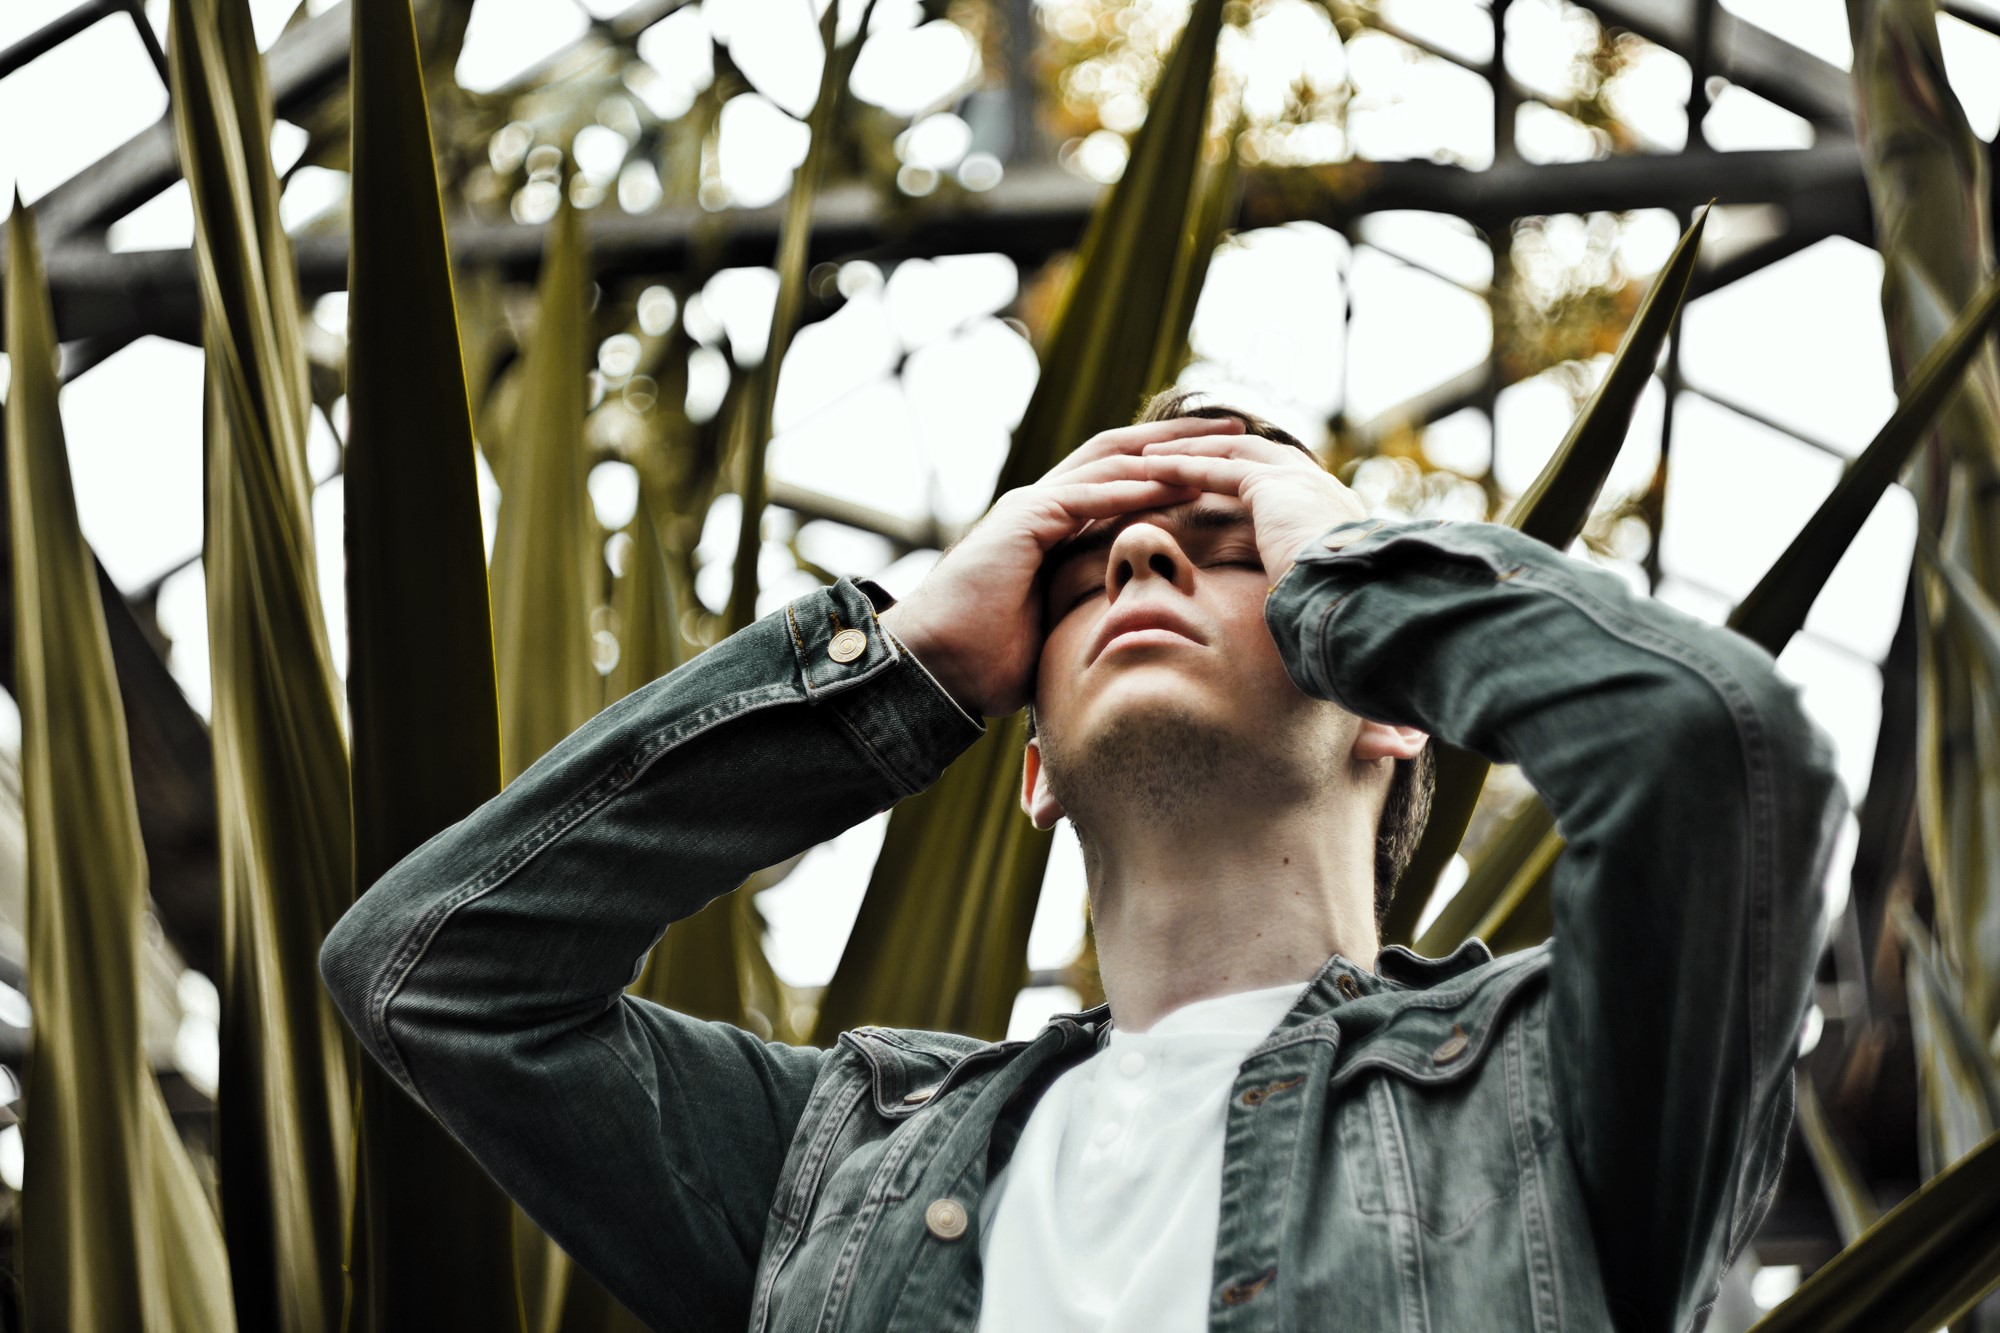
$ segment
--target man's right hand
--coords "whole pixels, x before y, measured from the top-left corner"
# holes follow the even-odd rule
[[[1006,716],[1031,702],[1035,669],[1045,629],[1036,579],[1047,552],[1091,521],[1184,502],[1200,494],[1197,487],[1147,480],[1151,460],[1139,452],[1147,443],[1242,432],[1241,424],[1231,419],[1181,418],[1114,429],[1090,438],[1038,481],[1003,494],[973,528],[942,557],[913,592],[879,617],[966,711],[978,716]]]

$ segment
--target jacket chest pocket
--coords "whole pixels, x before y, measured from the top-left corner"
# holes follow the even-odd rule
[[[1520,1023],[1508,1023],[1477,1059],[1419,1080],[1389,1061],[1352,1078],[1338,1113],[1341,1159],[1355,1207],[1362,1213],[1412,1218],[1436,1239],[1451,1240],[1506,1214],[1505,1204],[1521,1189],[1524,1174],[1539,1170],[1538,1156],[1555,1129],[1547,1111],[1546,1088],[1530,1090],[1526,1033]]]

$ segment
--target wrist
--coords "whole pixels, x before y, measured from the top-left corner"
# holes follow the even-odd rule
[[[911,616],[906,602],[899,602],[877,616],[878,623],[893,636],[896,642],[967,715],[975,719],[984,715],[981,702],[968,687],[953,657],[943,642],[928,633],[919,617]]]

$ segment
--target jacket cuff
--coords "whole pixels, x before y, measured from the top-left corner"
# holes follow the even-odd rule
[[[877,614],[895,602],[873,579],[844,577],[791,601],[784,612],[807,702],[828,706],[909,796],[934,784],[949,763],[986,732],[985,724],[967,714],[911,653],[880,624]]]
[[[1435,519],[1391,520],[1374,517],[1338,523],[1297,551],[1292,565],[1266,595],[1264,619],[1294,680],[1306,693],[1352,708],[1330,666],[1316,650],[1323,622],[1346,596],[1382,576],[1384,565],[1407,560],[1470,583],[1489,585],[1514,577],[1526,558],[1542,558],[1550,552],[1537,541],[1500,525]]]

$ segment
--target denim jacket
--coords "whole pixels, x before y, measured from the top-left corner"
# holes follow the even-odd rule
[[[1828,742],[1762,649],[1632,592],[1620,578],[1493,523],[1364,520],[1310,545],[1267,597],[1265,619],[1298,688],[1368,718],[1408,725],[1525,771],[1569,842],[1554,879],[1552,942],[1496,959],[1477,940],[1436,961],[1393,946],[1367,962],[1334,955],[1241,1068],[1229,1099],[1209,1330],[1677,1330],[1697,1328],[1772,1198],[1793,1109],[1792,1066],[1818,943],[1821,877],[1844,802]],[[654,1328],[772,1333],[973,1330],[980,1309],[979,1200],[1043,1088],[1106,1041],[1107,1007],[1054,1017],[1029,1041],[864,1026],[821,1048],[793,1048],[661,1008],[624,992],[664,930],[747,877],[924,789],[983,731],[875,621],[888,595],[848,577],[796,600],[600,712],[488,802],[413,851],[361,897],[325,941],[323,979],[363,1045],[563,1247]],[[844,661],[828,652],[840,628],[862,629],[866,650]]]

